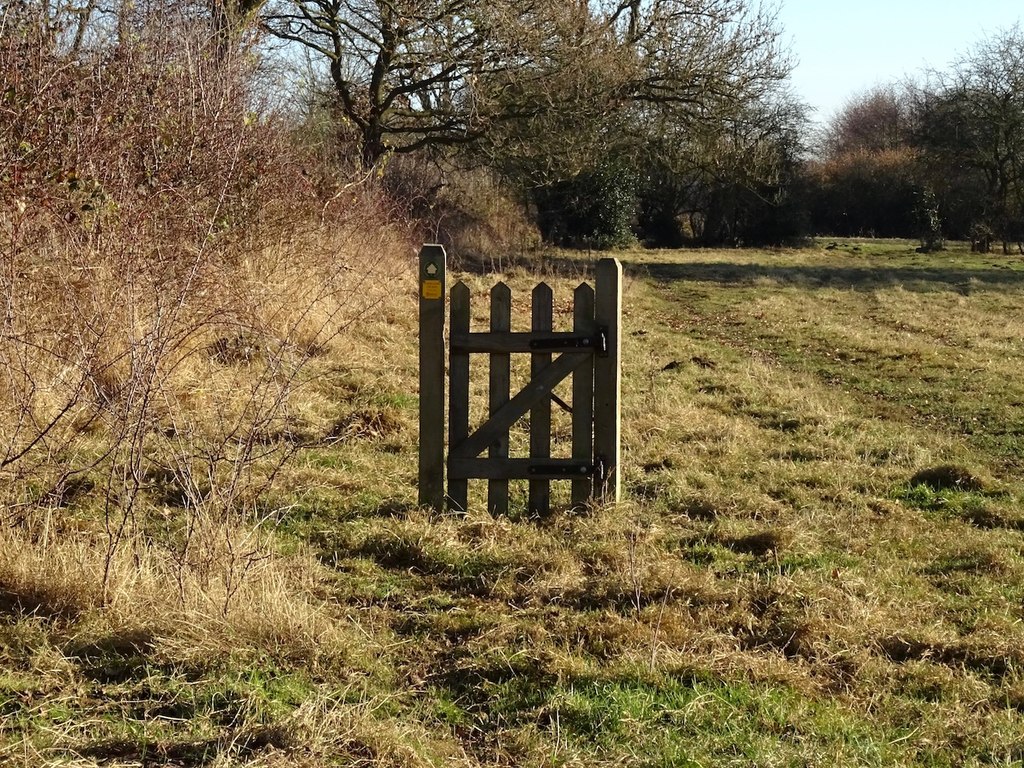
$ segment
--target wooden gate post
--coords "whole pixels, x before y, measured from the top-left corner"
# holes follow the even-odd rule
[[[595,275],[595,324],[607,333],[607,354],[597,356],[594,361],[594,450],[595,460],[604,464],[604,474],[599,487],[595,488],[596,496],[606,503],[617,503],[619,499],[620,472],[621,392],[621,349],[620,326],[622,295],[622,265],[616,258],[604,258],[597,263]]]
[[[446,253],[441,245],[424,245],[420,251],[418,277],[420,342],[419,349],[419,505],[432,507],[437,513],[443,512],[444,506],[445,360],[444,350]]]

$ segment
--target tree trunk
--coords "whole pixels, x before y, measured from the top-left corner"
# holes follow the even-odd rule
[[[367,171],[375,167],[388,150],[388,146],[383,139],[383,131],[381,127],[372,123],[363,128],[361,143],[361,160],[363,169]]]

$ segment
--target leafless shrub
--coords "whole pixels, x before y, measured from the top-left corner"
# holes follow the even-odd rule
[[[115,574],[136,554],[154,508],[164,509],[180,600],[185,601],[184,583],[220,584],[225,614],[242,582],[266,554],[261,538],[243,535],[258,526],[257,502],[297,446],[295,425],[316,428],[317,414],[304,414],[297,392],[310,377],[310,364],[382,294],[365,286],[372,274],[381,284],[397,275],[396,236],[371,232],[376,212],[354,191],[326,212],[273,117],[261,110],[250,87],[249,58],[224,48],[222,40],[184,16],[132,17],[133,30],[71,57],[43,24],[21,19],[15,34],[0,35],[0,234],[3,244],[0,272],[0,464],[8,507],[22,511],[2,522],[23,528],[36,510],[52,515],[69,484],[87,478],[93,489],[74,500],[98,511],[104,550],[100,595],[104,605],[114,599]],[[211,354],[225,339],[249,339],[252,355]]]

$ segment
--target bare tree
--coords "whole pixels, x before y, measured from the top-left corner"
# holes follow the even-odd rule
[[[933,177],[946,188],[947,195],[954,194],[948,187],[952,175],[963,186],[975,178],[983,192],[974,205],[973,229],[988,230],[1003,243],[1004,252],[1008,252],[1010,243],[1024,243],[1024,31],[1018,24],[984,41],[957,62],[949,73],[938,75],[934,86],[923,91],[920,98],[920,141],[927,154]]]
[[[528,68],[537,62],[530,48],[536,30],[545,26],[538,13],[539,2],[452,0],[280,0],[269,5],[264,17],[265,27],[278,38],[301,46],[328,66],[331,86],[342,118],[359,133],[363,166],[371,167],[387,152],[408,153],[426,148],[467,143],[481,136],[495,118],[494,101],[481,88],[495,73]]]
[[[848,99],[843,107],[830,120],[824,131],[822,146],[825,156],[833,158],[844,153],[854,151],[866,151],[871,152],[895,150],[907,147],[913,141],[913,104],[909,94],[893,85],[876,87]]]
[[[568,129],[559,139],[587,129],[581,122],[592,118],[621,124],[623,111],[669,111],[707,120],[725,104],[750,100],[787,74],[788,68],[777,48],[777,33],[771,13],[740,0],[667,0],[607,2],[535,0],[274,0],[264,13],[265,27],[280,39],[298,45],[326,64],[341,116],[359,133],[363,166],[372,166],[385,154],[472,143],[499,125],[520,121],[520,127],[505,134],[523,145],[541,129],[562,123]]]
[[[759,4],[740,0],[655,0],[643,3],[623,1],[604,9],[605,24],[615,31],[621,47],[620,59],[628,62],[622,96],[633,101],[668,108],[699,109],[707,117],[715,107],[751,102],[766,95],[789,74],[790,64],[779,47],[779,32],[773,10]]]
[[[50,2],[43,0],[0,0],[0,33],[11,34],[19,27],[23,32],[31,27],[32,34],[47,42],[61,53],[76,58],[81,52],[99,9],[99,0],[61,0]]]

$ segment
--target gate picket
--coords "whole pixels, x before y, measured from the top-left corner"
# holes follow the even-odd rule
[[[449,446],[458,445],[467,439],[469,432],[470,354],[452,348],[449,359]],[[461,281],[451,288],[450,301],[450,323],[452,332],[469,332],[470,324],[470,292],[467,285]],[[454,512],[464,513],[468,506],[468,482],[465,478],[455,477],[449,473],[448,491],[449,507]]]
[[[510,400],[510,357],[509,353],[494,352],[489,355],[489,416],[492,416]],[[491,289],[490,328],[491,333],[508,333],[511,329],[511,291],[503,281]],[[500,479],[492,479],[488,481],[488,509],[492,515],[507,515],[509,507],[509,488],[508,477]],[[509,456],[509,437],[507,429],[493,441],[488,453],[491,459],[507,460]]]
[[[574,371],[572,386],[572,458],[579,460],[591,460],[594,454],[594,446],[592,433],[594,401],[594,360],[591,356]],[[574,293],[574,333],[585,335],[593,335],[596,331],[594,317],[594,290],[588,284],[584,283],[577,287]],[[577,477],[572,480],[571,502],[574,509],[583,506],[591,498],[593,491],[593,482],[591,477]]]
[[[531,408],[530,423],[530,458],[535,459],[549,459],[551,454],[551,397],[546,397]],[[553,294],[551,288],[543,282],[534,287],[532,294],[532,332],[537,333],[549,332],[553,330]],[[550,480],[538,479],[529,481],[528,508],[531,515],[547,515],[550,510]],[[531,379],[536,379],[545,368],[550,365],[552,358],[551,352],[535,353],[531,355]]]

